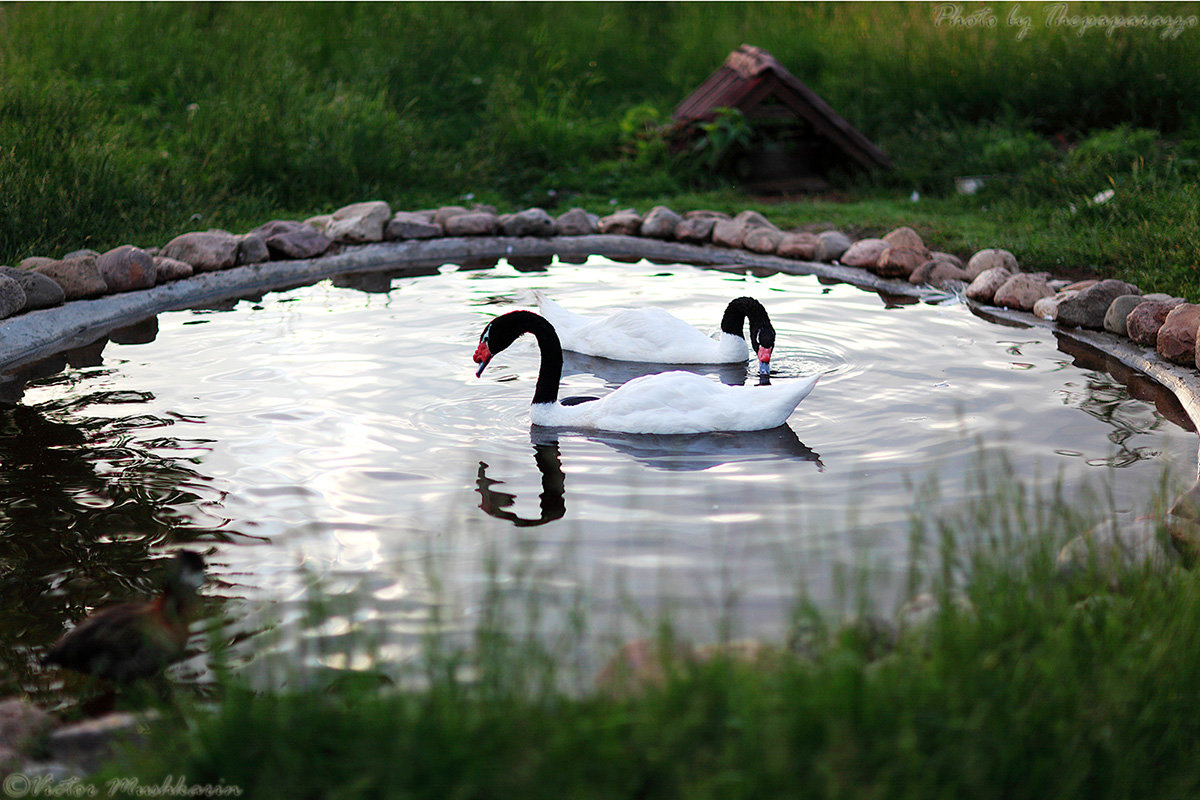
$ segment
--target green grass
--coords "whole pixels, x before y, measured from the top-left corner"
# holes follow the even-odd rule
[[[31,3],[0,5],[0,198],[0,262],[128,243],[155,247],[180,232],[214,226],[243,231],[273,217],[302,218],[363,199],[384,198],[396,208],[418,208],[476,198],[508,210],[555,201],[603,212],[619,206],[713,204],[735,211],[766,202],[737,192],[721,174],[679,158],[628,120],[667,119],[672,108],[743,41],[765,47],[891,155],[898,169],[887,177],[848,179],[836,200],[801,200],[769,207],[784,224],[824,222],[875,232],[906,222],[927,233],[934,248],[962,252],[988,246],[1008,247],[1033,269],[1092,270],[1200,298],[1193,271],[1200,258],[1194,186],[1200,126],[1193,100],[1200,91],[1200,52],[1192,29],[1172,37],[1162,28],[1079,32],[1078,27],[1046,25],[1051,5],[996,4],[992,29],[937,24],[937,4],[707,3],[258,4]],[[1074,3],[1069,14],[1186,16],[1191,7],[1172,4]],[[1006,177],[982,197],[954,197],[954,176],[999,173]],[[1118,199],[1106,207],[1086,208],[1086,198],[1115,185]],[[1021,40],[1009,14],[1029,15],[1033,27]],[[916,206],[906,201],[914,188],[924,197]]]
[[[431,632],[424,658],[397,683],[370,671],[300,690],[252,690],[228,674],[211,704],[187,706],[182,719],[105,768],[95,781],[136,778],[143,787],[185,775],[187,785],[236,786],[252,798],[749,798],[782,797],[843,798],[1188,798],[1200,793],[1200,720],[1191,712],[1200,678],[1200,577],[1179,569],[1164,574],[1133,568],[1118,572],[1120,591],[1110,589],[1112,573],[1085,574],[1070,582],[1054,571],[1057,547],[1094,521],[1059,497],[1033,497],[1002,467],[989,474],[979,500],[936,519],[926,515],[937,493],[920,491],[913,515],[916,564],[912,584],[946,600],[964,586],[970,608],[949,601],[926,623],[905,628],[891,650],[867,626],[840,623],[798,598],[790,647],[757,664],[723,656],[709,661],[669,660],[666,682],[623,694],[591,690],[520,616],[500,602],[512,585],[488,595],[473,642],[459,647]],[[675,651],[669,620],[661,626],[663,652]],[[379,645],[360,638],[359,657]],[[583,630],[575,619],[567,639]]]

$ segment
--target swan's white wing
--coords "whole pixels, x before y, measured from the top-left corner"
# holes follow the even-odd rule
[[[819,376],[767,386],[729,386],[688,372],[669,372],[640,377],[623,385],[610,394],[595,401],[568,407],[546,404],[535,408],[534,422],[538,424],[600,429],[630,433],[693,433],[723,431],[762,430],[780,426],[816,384]]]
[[[748,354],[743,338],[723,334],[717,339],[711,338],[690,324],[658,307],[616,310],[604,316],[584,316],[568,311],[539,292],[535,292],[542,315],[554,326],[564,349],[589,355],[619,360],[658,363],[732,363],[745,360]]]

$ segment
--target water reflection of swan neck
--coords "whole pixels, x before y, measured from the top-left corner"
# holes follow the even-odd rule
[[[542,488],[539,496],[540,516],[535,519],[522,518],[509,509],[515,502],[515,495],[493,489],[493,485],[504,482],[486,477],[487,463],[480,461],[477,473],[477,490],[481,496],[480,509],[491,516],[509,521],[516,527],[531,527],[545,524],[563,517],[566,511],[565,500],[565,475],[562,469],[559,449],[556,443],[534,444],[535,462],[540,473]]]

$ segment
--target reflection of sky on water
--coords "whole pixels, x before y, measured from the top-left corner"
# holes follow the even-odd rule
[[[934,475],[948,507],[962,501],[984,453],[1002,457],[1035,489],[1049,489],[1061,473],[1071,492],[1114,471],[1113,501],[1130,508],[1158,484],[1164,459],[1190,472],[1195,462],[1195,436],[1169,424],[1107,375],[1075,367],[1046,331],[998,327],[975,318],[959,305],[885,304],[875,295],[809,278],[598,262],[587,268],[554,265],[549,272],[424,270],[423,277],[354,276],[215,310],[161,315],[157,333],[127,335],[140,345],[84,348],[65,359],[78,367],[27,389],[22,413],[35,414],[12,446],[19,454],[46,446],[57,458],[24,469],[54,486],[71,486],[75,474],[108,488],[80,490],[130,510],[119,526],[99,522],[87,502],[64,504],[63,528],[85,530],[86,556],[124,582],[111,590],[140,588],[139,570],[119,566],[132,558],[144,564],[159,543],[197,538],[215,543],[216,596],[227,598],[232,614],[281,620],[281,629],[295,632],[303,615],[306,572],[334,595],[366,595],[366,605],[277,652],[285,662],[307,641],[329,644],[376,625],[397,637],[388,653],[409,653],[434,611],[452,628],[467,629],[477,620],[491,559],[506,591],[532,593],[548,614],[584,592],[596,635],[632,625],[626,605],[670,604],[708,626],[729,593],[737,593],[744,632],[777,633],[784,601],[802,584],[820,601],[833,602],[836,571],[865,565],[883,582],[905,575],[912,486]],[[661,305],[705,330],[714,330],[729,297],[750,293],[767,305],[778,333],[771,380],[781,382],[821,370],[822,381],[782,428],[759,433],[688,437],[643,437],[531,429],[527,416],[539,355],[528,336],[498,356],[484,378],[477,380],[469,357],[488,318],[521,305],[532,288],[543,288],[569,308],[586,314],[621,305]],[[562,394],[602,394],[639,373],[638,366],[569,356]],[[104,593],[80,593],[69,601],[35,581],[36,613],[49,622],[24,635],[30,644],[62,627],[54,613],[99,601]],[[50,491],[20,475],[20,458],[7,458],[0,470],[14,500]],[[45,540],[35,517],[9,512],[5,523],[21,542]],[[85,556],[66,548],[39,576],[72,572]],[[757,380],[748,367],[700,369],[714,381]],[[314,651],[308,657],[325,664],[337,659]],[[32,563],[20,552],[9,563]]]

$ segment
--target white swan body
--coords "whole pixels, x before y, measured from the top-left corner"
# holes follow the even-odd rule
[[[599,399],[571,405],[554,402],[535,403],[531,406],[530,419],[535,425],[601,430],[626,433],[669,434],[765,430],[782,425],[818,382],[819,374],[801,380],[760,386],[730,386],[691,372],[673,371],[638,377]]]
[[[742,336],[719,331],[711,337],[663,309],[656,307],[618,310],[604,316],[586,316],[569,311],[540,291],[534,290],[540,313],[553,325],[563,348],[570,351],[617,360],[665,364],[723,364],[745,362],[747,358],[747,342]]]
[[[648,434],[675,434],[763,430],[780,426],[817,384],[819,374],[798,381],[758,386],[729,386],[689,372],[677,371],[647,375],[631,380],[604,397],[564,403],[557,400],[562,367],[562,349],[554,327],[543,317],[528,311],[513,311],[496,318],[485,327],[474,357],[480,376],[496,352],[505,349],[523,333],[533,333],[539,344],[541,363],[530,416],[534,425]]]

